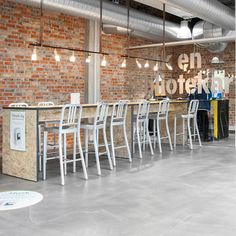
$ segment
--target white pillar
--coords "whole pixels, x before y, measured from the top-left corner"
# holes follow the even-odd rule
[[[85,89],[85,102],[90,103],[96,103],[99,101],[100,97],[100,55],[98,54],[91,54],[91,61],[87,66],[87,76],[86,74],[87,79]],[[99,47],[100,27],[99,22],[98,22],[90,20],[87,23],[87,30],[85,39],[86,49],[88,50],[95,51],[99,51]]]

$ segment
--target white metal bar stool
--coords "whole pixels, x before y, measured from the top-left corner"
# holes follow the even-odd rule
[[[47,121],[42,121],[44,122],[39,122],[38,127],[39,140],[38,138],[39,146],[39,154],[40,152],[39,159],[39,171],[42,171],[42,156],[41,152],[42,148],[41,139],[41,126],[47,127],[48,123]],[[38,103],[38,107],[49,107],[54,106],[54,103],[50,101],[48,102],[40,102]],[[56,137],[55,132],[54,133],[54,146],[55,144]],[[58,125],[58,122],[57,123]]]
[[[129,145],[126,130],[126,118],[128,106],[128,101],[122,100],[113,105],[111,120],[110,127],[110,135],[111,141],[112,155],[113,165],[116,166],[115,149],[123,148],[126,147],[128,154],[129,161],[132,162],[132,160]],[[117,146],[115,147],[114,141],[114,137],[113,130],[115,126],[123,126],[123,132],[125,141],[125,145]]]
[[[168,138],[170,149],[173,150],[171,138],[169,129],[168,120],[169,106],[170,104],[168,100],[162,100],[159,104],[158,108],[157,109],[157,115],[153,115],[148,118],[153,120],[153,136],[154,148],[156,147],[156,143],[158,140],[160,154],[161,152],[162,154],[162,148],[161,139],[165,139]],[[166,131],[167,136],[165,137],[161,137],[160,127],[160,123],[163,119],[165,121]]]
[[[193,149],[192,138],[193,135],[195,138],[195,130],[196,130],[199,143],[200,146],[202,146],[197,121],[197,113],[199,104],[199,100],[194,99],[193,101],[192,99],[189,105],[188,112],[189,113],[181,115],[182,121],[183,122],[182,125],[183,132],[177,134],[176,131],[177,117],[175,114],[174,123],[174,147],[176,147],[176,136],[182,134],[183,136],[183,146],[185,143],[185,120],[187,120],[187,129],[190,145],[190,149]],[[194,131],[192,135],[191,131],[191,119],[193,121],[193,125]]]
[[[93,142],[97,167],[97,171],[98,175],[101,175],[101,171],[100,164],[99,156],[102,155],[107,154],[108,159],[110,168],[112,170],[113,168],[108,145],[106,133],[106,123],[108,112],[108,104],[104,103],[100,103],[97,105],[96,114],[93,122],[89,122],[83,123],[81,124],[81,128],[85,130],[85,155],[86,167],[88,167],[88,155],[89,135],[89,131],[90,129],[93,133]],[[102,130],[103,132],[104,145],[99,145],[99,131]],[[99,147],[103,147],[105,146],[106,151],[104,152],[99,152]]]
[[[9,104],[9,107],[26,107],[30,106],[26,103],[13,103]]]
[[[58,127],[53,126],[51,127],[45,127],[44,132],[44,150],[43,161],[44,179],[46,179],[46,164],[48,160],[57,159],[59,158],[60,165],[61,183],[63,185],[65,184],[64,175],[68,174],[67,173],[67,163],[73,163],[73,172],[76,172],[76,161],[81,161],[82,166],[85,179],[88,179],[87,172],[84,159],[80,137],[80,130],[82,111],[82,106],[75,104],[69,104],[63,106],[61,113],[60,123]],[[59,154],[59,157],[47,157],[47,145],[48,131],[51,131],[51,129],[58,131]],[[67,144],[66,135],[71,133],[73,136],[73,159],[67,159],[67,152],[66,148]],[[78,143],[80,157],[76,159],[76,147]],[[64,148],[64,155],[63,152],[63,146]]]
[[[133,149],[135,152],[135,147],[136,139],[134,138],[137,138],[137,140],[139,151],[139,155],[141,159],[142,157],[142,151],[141,144],[143,144],[144,149],[147,142],[148,144],[149,142],[150,152],[151,150],[151,155],[154,155],[151,141],[148,128],[149,117],[149,113],[150,103],[148,103],[148,102],[144,100],[139,102],[138,111],[136,117],[135,121],[134,119],[134,124],[133,143]]]

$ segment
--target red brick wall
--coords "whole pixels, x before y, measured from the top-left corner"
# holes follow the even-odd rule
[[[101,69],[101,99],[109,101],[116,101],[120,99],[124,99],[133,100],[137,99],[144,98],[146,91],[146,89],[151,82],[154,78],[154,74],[153,70],[154,62],[150,62],[150,68],[146,69],[142,68],[141,70],[137,67],[135,59],[131,58],[127,58],[127,68],[121,68],[120,66],[124,58],[116,55],[111,55],[107,57],[108,65],[107,67]],[[126,54],[125,48],[127,47],[127,37],[119,35],[103,35],[103,51],[116,54]],[[146,51],[140,50],[130,51],[129,55],[140,57],[146,57],[150,56]],[[146,40],[136,39],[131,38],[130,45],[140,45],[148,43],[152,43]],[[144,67],[145,60],[139,60]],[[152,55],[154,59],[156,55]]]
[[[53,49],[38,48],[38,61],[34,62],[31,61],[32,48],[28,44],[39,40],[40,13],[39,9],[34,8],[4,0],[0,0],[0,97],[0,117],[2,112],[2,106],[7,105],[13,102],[25,102],[31,104],[36,104],[41,101],[52,101],[57,104],[69,102],[69,93],[80,91],[82,102],[84,98],[85,70],[84,53],[76,53],[77,58],[76,63],[70,63],[69,58],[71,52],[63,50],[57,50],[61,57],[61,61],[58,65],[54,59]],[[82,48],[84,47],[85,31],[85,20],[81,18],[60,14],[53,12],[44,12],[44,32],[43,39],[45,43],[62,46],[68,46]],[[0,149],[2,145],[2,118],[0,118]]]

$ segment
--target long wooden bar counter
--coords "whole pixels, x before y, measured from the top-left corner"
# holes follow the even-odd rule
[[[28,107],[3,107],[3,147],[2,162],[3,174],[9,175],[29,180],[36,181],[40,180],[39,165],[39,161],[40,155],[38,126],[40,122],[51,120],[59,120],[62,106],[43,107],[35,106],[30,106]],[[23,112],[25,117],[25,150],[15,150],[11,149],[11,139],[10,135],[11,123],[11,112]],[[187,100],[171,100],[170,103],[169,124],[171,135],[173,136],[174,113],[181,114],[185,113],[187,110]],[[130,102],[129,104],[127,116],[127,134],[129,138],[129,142],[132,155],[133,155],[133,145],[131,145],[133,140],[133,119],[138,107],[138,102]],[[90,118],[94,117],[97,104],[81,104],[83,108],[82,118]],[[123,142],[122,131],[118,130],[114,133],[116,142]],[[150,112],[156,112],[159,101],[150,101]],[[115,153],[118,156],[127,157],[127,152],[122,149]],[[177,124],[177,131],[181,128],[181,124],[180,120]],[[111,108],[114,103],[110,103],[109,116],[111,113]]]

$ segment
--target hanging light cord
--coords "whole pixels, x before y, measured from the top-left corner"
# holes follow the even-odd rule
[[[132,56],[128,56],[128,51],[126,54],[108,53],[102,51],[102,37],[103,25],[102,21],[103,17],[102,11],[103,7],[103,0],[100,0],[100,38],[99,45],[100,43],[99,51],[87,50],[77,48],[67,47],[57,46],[46,44],[43,43],[43,30],[44,26],[43,13],[43,0],[41,0],[40,3],[40,35],[39,42],[37,43],[32,43],[28,44],[31,46],[38,47],[50,48],[55,49],[59,49],[73,51],[96,54],[109,55],[116,55],[122,57],[127,57],[131,58],[136,59],[148,60],[156,62],[163,62],[163,60],[149,58],[143,57]],[[130,0],[127,0],[127,39],[128,49],[129,47],[131,34],[129,29],[130,21]],[[165,38],[165,32],[163,32],[163,38]]]
[[[165,22],[166,18],[165,7],[165,3],[163,3],[163,47],[162,51],[163,49],[162,54],[162,61],[165,61],[166,60],[165,45]]]
[[[43,0],[41,0],[40,3],[40,34],[39,43],[41,47],[43,43],[43,30],[44,26],[43,15]]]
[[[131,35],[129,31],[130,17],[130,0],[127,0],[127,48],[129,48],[130,41],[130,37]],[[126,50],[127,58],[128,56],[129,50]]]
[[[103,28],[102,17],[103,19],[102,15],[103,1],[104,0],[100,0],[100,26],[99,31],[100,35],[99,42],[99,51],[102,55],[102,34]]]

